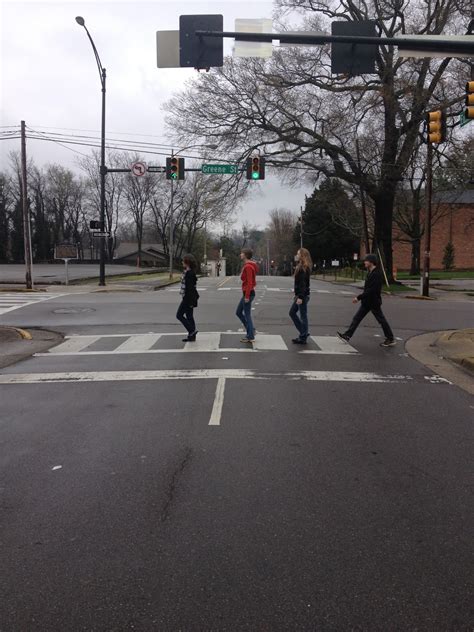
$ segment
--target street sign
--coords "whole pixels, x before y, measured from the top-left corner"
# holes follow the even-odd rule
[[[157,68],[175,68],[180,67],[179,58],[180,60],[179,47],[179,33],[178,29],[173,31],[156,31],[157,53]]]
[[[162,166],[155,166],[149,165],[148,168],[148,172],[152,173],[163,172],[163,170],[164,170]]]
[[[463,109],[460,114],[460,126],[462,126],[466,125],[472,121],[474,119],[470,119],[466,117],[465,111]]]
[[[223,39],[196,35],[196,31],[201,30],[223,32],[223,15],[214,15],[180,15],[179,43],[180,49],[180,66],[201,69],[223,66]]]
[[[146,173],[147,169],[146,164],[142,162],[136,162],[131,165],[131,171],[134,176],[142,176]]]
[[[373,74],[375,71],[375,64],[378,51],[378,47],[364,44],[340,43],[331,43],[331,72],[334,74],[346,74],[352,77],[364,74]],[[375,21],[370,20],[354,22],[346,21],[331,22],[331,33],[335,36],[359,36],[376,37],[376,30]]]
[[[201,168],[203,174],[234,174],[234,175],[238,173],[238,165],[226,164],[203,164]]]
[[[91,234],[96,237],[109,237],[110,235],[110,233],[105,231],[96,231]]]
[[[54,259],[78,259],[78,251],[76,245],[66,244],[55,245],[54,254]]]

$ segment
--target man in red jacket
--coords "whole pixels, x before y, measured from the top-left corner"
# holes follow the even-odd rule
[[[241,343],[251,343],[255,342],[255,331],[251,315],[251,306],[254,298],[255,298],[256,276],[258,270],[258,266],[252,259],[253,253],[251,249],[245,248],[241,251],[240,257],[243,262],[243,266],[241,275],[242,287],[242,291],[243,295],[237,307],[236,314],[244,326],[247,336],[241,339]]]

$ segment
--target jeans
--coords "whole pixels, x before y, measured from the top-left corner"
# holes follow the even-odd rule
[[[196,330],[196,327],[193,315],[193,307],[182,301],[179,307],[177,312],[176,317],[185,327],[189,334],[193,334]]]
[[[370,311],[371,312],[382,327],[385,337],[390,340],[394,340],[394,336],[389,324],[384,315],[380,306],[369,306],[362,304],[354,316],[350,326],[345,333],[351,338],[360,323]]]
[[[251,307],[253,300],[255,297],[255,292],[251,290],[250,296],[250,300],[247,302],[245,302],[245,296],[243,295],[237,307],[236,314],[244,326],[246,330],[246,335],[249,340],[253,340],[255,337],[255,331],[251,315]]]
[[[308,322],[307,311],[307,307],[309,300],[309,295],[303,299],[302,305],[298,305],[296,302],[296,297],[290,309],[289,314],[294,323],[297,330],[298,330],[300,339],[306,341],[309,334],[308,329],[309,327]],[[298,317],[298,310],[300,315]]]

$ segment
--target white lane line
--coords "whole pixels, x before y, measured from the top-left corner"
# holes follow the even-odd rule
[[[225,384],[227,378],[221,377],[217,379],[217,384],[214,401],[210,419],[208,425],[220,425],[224,400]]]
[[[257,334],[255,340],[253,344],[254,349],[261,350],[281,350],[285,351],[289,349],[280,335],[261,335]]]
[[[0,374],[0,385],[31,384],[95,382],[132,381],[142,381],[214,379],[253,379],[270,380],[280,379],[294,381],[348,382],[355,383],[411,383],[416,382],[436,384],[452,384],[447,380],[436,375],[424,376],[396,375],[383,375],[375,373],[359,372],[321,371],[259,372],[254,370],[238,369],[186,369],[180,370],[117,371],[44,373],[8,374]]]
[[[136,352],[149,351],[154,344],[158,341],[162,334],[145,334],[143,335],[132,335],[115,349],[114,348],[113,353]]]
[[[219,348],[221,333],[199,333],[195,341],[196,342],[186,342],[183,351],[190,352],[212,352],[221,351]]]
[[[51,351],[56,354],[73,354],[77,353],[86,348],[101,338],[101,335],[90,335],[86,336],[80,336],[68,339],[63,343],[53,348]]]
[[[319,350],[307,350],[301,351],[301,353],[312,354],[339,355],[356,354],[359,352],[348,343],[341,340],[337,337],[333,336],[311,336],[311,338],[319,348]]]

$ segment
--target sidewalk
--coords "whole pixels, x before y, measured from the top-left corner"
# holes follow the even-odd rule
[[[416,336],[407,341],[406,348],[409,354],[416,360],[420,362],[441,376],[474,395],[474,329],[463,329],[461,330],[440,331]]]
[[[0,369],[27,358],[36,353],[43,352],[47,350],[58,343],[63,337],[58,333],[51,331],[33,328],[25,330],[9,326],[4,326],[0,325]]]
[[[138,278],[135,280],[123,281],[125,280],[106,279],[106,286],[99,286],[97,282],[65,285],[45,285],[35,286],[34,290],[29,290],[16,284],[0,284],[0,297],[2,292],[10,293],[13,292],[26,293],[35,292],[44,292],[56,294],[76,294],[98,292],[140,292],[157,290],[163,287],[179,282],[181,275],[175,273],[171,282],[168,277],[161,279],[148,279]]]

